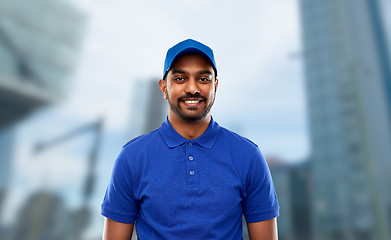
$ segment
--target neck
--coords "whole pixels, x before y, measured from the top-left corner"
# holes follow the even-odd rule
[[[209,114],[202,119],[195,121],[191,121],[183,119],[179,117],[174,113],[169,112],[168,117],[169,122],[178,133],[185,138],[191,140],[195,139],[202,135],[206,130],[208,127],[211,120],[211,115]]]

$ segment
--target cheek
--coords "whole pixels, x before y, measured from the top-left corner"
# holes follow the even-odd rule
[[[209,98],[213,98],[215,94],[215,88],[213,87],[212,86],[209,90]]]

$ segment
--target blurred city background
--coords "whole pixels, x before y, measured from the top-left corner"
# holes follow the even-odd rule
[[[259,145],[270,166],[280,204],[279,240],[391,240],[391,60],[391,2],[387,0],[314,0],[242,1],[190,0],[144,1],[122,0],[109,1],[69,0],[0,0],[0,240],[37,240],[100,239],[103,225],[100,207],[115,158],[124,144],[133,137],[157,128],[165,118],[167,107],[158,88],[167,49],[181,40],[192,38],[205,43],[214,49],[219,73],[219,87],[212,115],[219,124],[251,139]],[[244,240],[248,238],[244,224]]]

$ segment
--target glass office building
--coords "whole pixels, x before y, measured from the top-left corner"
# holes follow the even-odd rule
[[[70,80],[77,63],[80,52],[80,48],[86,25],[86,15],[67,2],[58,0],[0,0],[0,221],[3,214],[5,198],[7,194],[12,172],[11,170],[14,142],[14,128],[16,124],[41,108],[64,98],[69,91]],[[4,228],[0,222],[0,239],[23,239],[21,238],[9,238],[11,230]],[[37,216],[30,212],[30,218],[35,220],[35,227],[44,225],[43,221],[39,221]],[[27,239],[39,239],[31,236]],[[46,214],[52,210],[48,208]],[[16,232],[26,230],[22,228]],[[45,215],[45,210],[40,212]]]
[[[68,3],[63,1],[45,0],[0,0],[0,117],[0,128],[8,126],[23,118],[36,109],[47,104],[60,99],[68,92],[70,75],[76,65],[81,41],[84,34],[86,18],[84,14],[73,7]]]
[[[310,126],[312,156],[313,194],[312,212],[313,238],[318,240],[361,239],[386,240],[390,239],[391,219],[391,196],[390,192],[391,178],[391,78],[389,51],[390,44],[384,26],[384,11],[380,11],[382,7],[382,1],[378,0],[300,0],[303,49],[308,107],[308,115]]]

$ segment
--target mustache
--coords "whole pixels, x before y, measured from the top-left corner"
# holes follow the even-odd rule
[[[194,98],[200,98],[205,101],[206,101],[206,97],[202,96],[198,93],[194,94],[187,94],[178,98],[178,102],[181,101],[183,101],[183,99]]]

